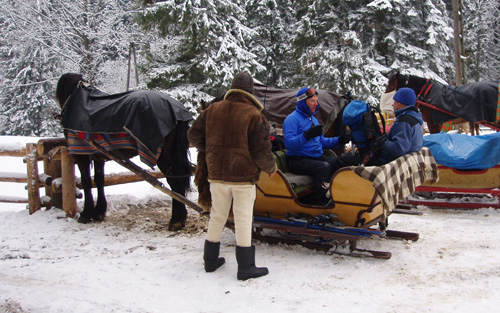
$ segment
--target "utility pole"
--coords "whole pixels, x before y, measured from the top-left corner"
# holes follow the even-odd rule
[[[134,67],[135,71],[136,87],[139,83],[138,72],[137,68],[136,55],[135,43],[131,42],[130,41],[129,52],[128,61],[127,80],[126,87],[126,91],[129,91],[130,81],[131,60],[131,59],[133,55]]]
[[[454,51],[456,71],[456,86],[461,85],[466,83],[465,76],[464,54],[463,33],[463,19],[462,0],[452,0],[453,15],[454,25]]]

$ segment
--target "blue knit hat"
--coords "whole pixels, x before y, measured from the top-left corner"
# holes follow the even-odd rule
[[[398,102],[407,106],[412,106],[416,104],[416,95],[412,88],[404,87],[396,91],[396,92],[393,97],[394,100]]]

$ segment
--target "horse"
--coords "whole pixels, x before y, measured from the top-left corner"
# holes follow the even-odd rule
[[[422,114],[423,120],[427,123],[430,133],[440,133],[443,123],[456,120],[458,118],[469,122],[472,134],[478,134],[479,123],[500,131],[500,123],[496,117],[498,93],[500,89],[498,81],[491,81],[471,83],[460,86],[450,86],[442,84],[432,80],[412,75],[403,75],[397,72],[389,77],[385,92],[388,93],[395,91],[403,87],[408,87],[414,90],[417,97],[417,106],[420,110]]]
[[[71,73],[66,73],[59,78],[56,89],[56,100],[61,107],[62,122],[65,136],[69,144],[69,134],[89,134],[102,138],[107,136],[99,130],[80,129],[84,132],[73,131],[79,117],[77,113],[83,106],[82,99],[86,97],[94,100],[87,103],[89,110],[99,111],[100,107],[114,107],[113,111],[123,115],[96,116],[82,116],[86,123],[93,120],[99,119],[99,124],[106,126],[119,123],[120,142],[125,137],[135,145],[133,148],[124,146],[114,147],[108,138],[107,142],[121,158],[128,159],[141,153],[149,156],[150,166],[158,166],[173,191],[184,197],[190,188],[190,177],[195,168],[189,159],[189,142],[187,136],[191,114],[177,101],[165,95],[154,91],[144,90],[108,95],[100,91],[86,82],[81,74]],[[105,219],[107,204],[104,188],[104,165],[108,158],[94,149],[73,152],[69,149],[81,174],[81,181],[84,192],[84,202],[83,209],[78,219],[79,223],[99,222]],[[173,198],[172,203],[172,216],[168,225],[168,230],[175,231],[182,229],[185,225],[187,214],[185,204]],[[124,122],[123,114],[133,116],[139,120],[135,124],[148,129],[148,134],[154,134],[151,139],[146,137],[141,141],[137,140],[137,133],[129,136],[128,132],[134,131],[133,125],[123,126]],[[165,128],[160,131],[151,131],[155,124],[163,125],[170,122],[173,126],[166,135],[160,135],[166,133]],[[93,163],[94,169],[94,180],[97,190],[97,200],[95,204],[92,193],[91,167]],[[121,111],[117,109],[118,100],[124,101]],[[138,108],[137,112],[129,112],[131,107]],[[159,121],[158,115],[168,117]],[[144,114],[144,111],[156,113],[151,115]],[[109,99],[115,99],[112,106]],[[88,148],[93,146],[85,142]],[[79,140],[80,145],[85,141]],[[147,153],[151,151],[156,151],[156,153]],[[154,150],[155,143],[158,149]],[[148,151],[148,146],[153,148]]]

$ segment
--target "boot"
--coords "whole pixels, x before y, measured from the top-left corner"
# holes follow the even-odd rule
[[[237,280],[246,280],[250,278],[255,278],[263,276],[269,274],[268,268],[264,267],[259,268],[255,266],[255,246],[247,247],[242,247],[236,246],[236,257],[238,265]]]
[[[203,255],[205,271],[208,272],[213,272],[223,265],[225,263],[225,259],[223,257],[219,257],[220,246],[220,242],[214,243],[207,240],[205,240],[204,251],[204,257]]]

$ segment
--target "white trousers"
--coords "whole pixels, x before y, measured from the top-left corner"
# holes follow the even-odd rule
[[[256,189],[255,185],[241,185],[223,184],[215,182],[210,182],[210,188],[212,199],[212,205],[208,227],[207,240],[211,242],[220,242],[221,235],[228,218],[229,213],[232,205],[233,209],[235,229],[235,235],[237,246],[244,247],[251,247],[252,233],[253,211],[256,195]]]

